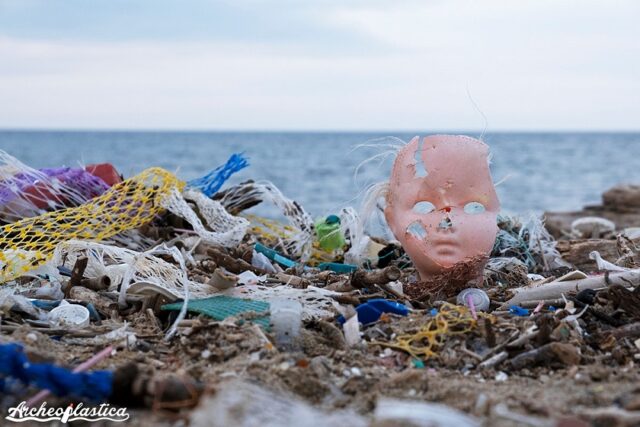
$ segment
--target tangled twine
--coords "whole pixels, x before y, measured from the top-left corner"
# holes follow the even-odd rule
[[[445,303],[441,307],[438,313],[416,332],[417,333],[400,335],[396,338],[394,342],[374,342],[377,344],[406,352],[416,359],[422,358],[427,359],[433,357],[438,357],[438,352],[449,336],[466,334],[474,329],[477,325],[478,321],[474,319],[470,311],[466,307]],[[478,318],[488,319],[490,321],[494,321],[493,316],[481,312],[477,313]]]

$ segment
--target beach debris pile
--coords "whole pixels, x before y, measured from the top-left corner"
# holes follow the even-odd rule
[[[353,425],[534,425],[639,425],[640,399],[637,365],[640,361],[640,233],[591,218],[574,224],[574,234],[552,235],[539,217],[522,218],[498,215],[496,240],[480,275],[462,287],[448,288],[445,276],[436,291],[417,295],[409,290],[420,284],[420,276],[400,242],[366,234],[353,207],[315,219],[300,204],[286,196],[271,182],[250,180],[230,185],[227,178],[250,165],[240,153],[201,178],[187,182],[159,167],[125,179],[108,163],[80,168],[34,169],[0,151],[0,408],[4,411],[25,400],[29,405],[107,402],[134,410],[131,421],[139,425],[188,421],[195,425],[282,425],[313,417],[320,425],[346,421]],[[258,217],[251,208],[270,203],[282,214],[276,218]]]

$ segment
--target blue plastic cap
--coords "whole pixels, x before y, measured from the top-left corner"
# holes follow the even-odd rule
[[[333,224],[340,223],[340,218],[336,215],[330,215],[326,217],[325,222],[327,224]]]

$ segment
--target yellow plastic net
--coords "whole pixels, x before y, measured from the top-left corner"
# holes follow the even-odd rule
[[[51,257],[57,245],[62,242],[73,239],[82,239],[99,241],[113,236],[124,231],[138,227],[150,221],[163,210],[162,203],[173,189],[182,190],[185,184],[173,174],[161,168],[150,168],[135,176],[114,186],[102,195],[78,207],[51,212],[36,217],[28,218],[0,228],[0,283],[17,278],[47,262]]]
[[[389,343],[385,342],[374,342],[374,343],[406,352],[415,358],[422,358],[426,359],[438,356],[438,352],[448,336],[455,335],[465,334],[471,331],[476,327],[478,322],[473,317],[469,309],[463,306],[461,306],[445,303],[441,307],[437,314],[431,319],[414,334],[409,334],[397,336],[394,342]],[[478,318],[483,318],[492,322],[496,319],[489,314],[478,312],[477,314]]]

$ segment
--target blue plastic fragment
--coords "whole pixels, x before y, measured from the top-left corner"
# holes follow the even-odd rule
[[[432,316],[436,316],[438,313],[438,309],[436,308],[431,308],[429,312],[430,315]]]
[[[190,181],[186,184],[190,187],[198,189],[207,196],[210,197],[217,193],[224,183],[228,180],[230,176],[248,166],[249,166],[248,160],[244,156],[242,153],[233,153],[225,164],[218,167],[202,177]]]
[[[256,252],[264,254],[268,258],[273,261],[279,264],[288,268],[294,267],[297,263],[283,256],[276,251],[265,246],[257,242],[254,246]]]
[[[510,306],[509,311],[511,313],[517,316],[523,317],[529,315],[529,310],[526,309],[518,306],[512,305],[514,306]]]
[[[359,268],[355,265],[346,264],[338,263],[320,263],[317,267],[321,270],[328,270],[333,271],[337,273],[344,274],[348,274],[354,272]]]
[[[19,381],[22,385],[22,389],[31,386],[50,390],[55,396],[65,396],[85,398],[98,402],[104,402],[111,396],[113,375],[112,371],[73,372],[69,369],[49,363],[38,363],[29,360],[20,344],[11,343],[7,344],[0,344],[0,377],[6,378],[4,384],[0,384],[1,388],[5,388],[13,381]]]
[[[555,311],[558,309],[554,306],[549,306],[548,309],[550,311]]]
[[[67,267],[63,266],[58,266],[57,268],[59,272],[62,276],[65,276],[70,277],[72,273],[72,270]]]
[[[383,313],[391,313],[404,316],[408,315],[409,311],[408,307],[400,303],[383,299],[372,299],[360,305],[355,309],[358,315],[358,321],[364,325],[366,325],[378,321]],[[345,320],[343,316],[339,316],[338,321],[343,324]]]
[[[92,303],[89,303],[85,305],[90,314],[90,319],[96,321],[100,321],[102,320],[100,316],[100,315],[95,307]]]
[[[36,300],[31,300],[32,305],[33,305],[38,308],[49,311],[55,308],[59,305],[61,301],[59,300],[46,300],[34,299]]]

